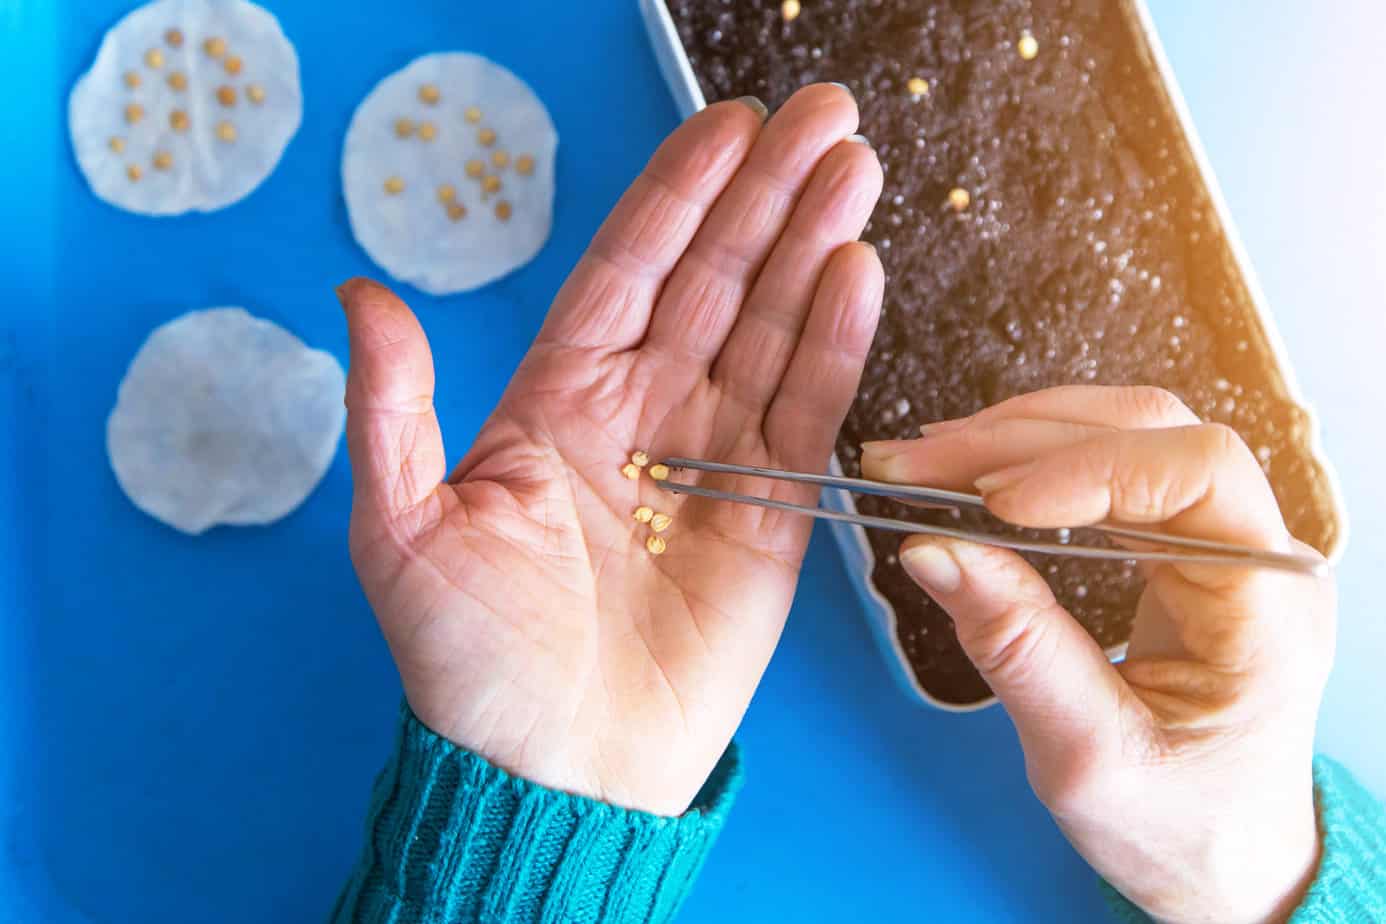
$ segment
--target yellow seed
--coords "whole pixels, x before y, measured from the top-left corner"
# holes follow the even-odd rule
[[[109,139],[108,145],[111,151],[117,153],[121,153],[125,150],[126,144],[124,139],[118,136],[114,136]]]
[[[414,129],[414,125],[412,121],[406,118],[400,118],[396,120],[394,128],[397,137],[402,139],[407,138],[413,134]]]
[[[667,543],[661,536],[653,535],[646,539],[646,549],[653,555],[659,555],[664,553],[667,548]]]
[[[447,213],[449,218],[455,222],[461,220],[467,213],[466,208],[458,203],[454,202],[447,205]]]
[[[178,48],[182,47],[184,40],[184,36],[180,29],[175,28],[171,28],[165,32],[165,41],[171,47]]]
[[[263,103],[266,98],[266,92],[263,86],[256,84],[251,84],[246,87],[245,93],[248,100],[253,104],[258,105]]]
[[[649,456],[644,450],[636,450],[631,457],[631,461],[638,466],[643,467],[649,464]]]
[[[216,96],[219,102],[224,106],[229,107],[234,106],[237,100],[237,94],[234,88],[229,85],[223,85],[216,90]]]
[[[124,116],[127,123],[132,124],[139,122],[144,116],[144,109],[139,103],[129,103],[124,110]]]
[[[131,182],[135,182],[139,181],[142,175],[142,169],[136,164],[129,164],[126,169],[126,173],[128,178]]]
[[[139,88],[141,82],[141,78],[138,72],[134,71],[127,71],[124,76],[123,79],[126,86],[131,89]]]
[[[651,528],[656,532],[663,532],[671,525],[672,519],[669,515],[661,513],[655,513],[650,522]]]
[[[965,189],[960,187],[956,187],[950,191],[948,198],[949,205],[956,211],[961,212],[967,209],[971,202],[971,198],[970,193]]]
[[[930,90],[930,86],[927,80],[917,77],[912,77],[907,82],[907,89],[910,94],[917,97],[927,95]]]
[[[449,203],[454,201],[456,197],[456,188],[450,184],[445,184],[438,187],[437,193],[438,200],[443,203]]]
[[[497,203],[495,207],[495,214],[498,219],[502,221],[508,221],[512,214],[512,208],[509,202],[502,200]]]
[[[188,83],[186,75],[180,71],[173,71],[167,77],[167,82],[169,87],[176,92],[183,92],[187,87]]]
[[[495,131],[489,128],[482,128],[478,134],[478,139],[481,144],[488,147],[495,143],[496,139],[496,135]]]
[[[637,480],[640,474],[640,468],[632,463],[627,463],[621,467],[621,474],[629,480]]]
[[[232,76],[238,75],[243,70],[243,60],[238,56],[228,54],[223,63],[225,71]]]
[[[220,58],[225,54],[227,46],[225,40],[219,37],[209,37],[203,43],[203,48],[206,54],[213,58]]]
[[[403,180],[397,176],[390,176],[384,183],[384,189],[387,194],[392,195],[397,195],[404,191],[405,185]]]
[[[237,136],[237,131],[233,123],[226,121],[222,121],[217,125],[216,130],[217,137],[224,142],[232,142],[236,140]]]
[[[519,174],[527,176],[533,172],[534,166],[534,158],[526,153],[516,158],[515,165],[515,169]]]
[[[434,105],[438,103],[441,97],[440,88],[435,84],[425,84],[419,88],[419,99],[424,103],[430,105]]]
[[[649,523],[655,514],[649,506],[639,506],[633,513],[633,518],[640,523]]]
[[[1017,44],[1017,49],[1020,55],[1023,60],[1032,60],[1037,56],[1039,49],[1038,43],[1035,37],[1028,31],[1022,34]]]
[[[164,171],[169,170],[172,166],[173,161],[171,154],[166,151],[158,151],[154,156],[152,162],[154,167],[159,170]]]
[[[668,479],[670,472],[668,466],[661,463],[657,463],[649,468],[649,473],[650,477],[657,481],[663,481]]]
[[[484,163],[478,159],[468,160],[465,168],[467,175],[472,178],[478,178],[483,175],[485,168]]]
[[[433,141],[437,134],[437,128],[435,124],[431,122],[425,121],[419,125],[418,132],[419,137],[422,141],[427,142]]]
[[[482,184],[484,192],[488,194],[498,192],[501,187],[501,181],[499,177],[492,175],[488,175],[483,179]]]
[[[164,64],[164,56],[162,51],[157,48],[151,48],[145,53],[144,60],[146,65],[152,69],[160,69]]]
[[[507,152],[501,150],[497,150],[492,153],[491,160],[493,165],[497,168],[503,169],[509,164],[510,158]]]
[[[190,120],[186,112],[179,110],[173,110],[170,114],[169,118],[170,126],[173,130],[181,133],[187,131],[190,126]]]
[[[471,106],[466,109],[464,113],[464,117],[467,122],[474,124],[480,121],[482,115],[480,109],[474,106]]]
[[[790,22],[796,19],[801,13],[801,5],[800,0],[783,0],[781,7],[781,14],[784,21]]]

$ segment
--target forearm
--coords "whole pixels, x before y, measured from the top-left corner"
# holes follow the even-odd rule
[[[366,841],[358,864],[336,904],[333,922],[443,922],[480,920],[512,922],[661,922],[671,919],[695,879],[740,786],[740,767],[735,745],[731,745],[689,811],[676,819],[627,810],[544,788],[515,777],[430,732],[403,706],[396,754],[376,781],[366,825]]]
[[[1322,853],[1317,873],[1302,902],[1290,917],[1291,924],[1369,924],[1386,920],[1386,810],[1340,765],[1325,756],[1315,759],[1314,775]],[[1151,919],[1104,881],[1101,885],[1119,921],[1145,924]]]

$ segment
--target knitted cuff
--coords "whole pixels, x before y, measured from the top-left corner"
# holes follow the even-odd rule
[[[1290,918],[1290,924],[1369,924],[1386,921],[1386,811],[1339,763],[1320,755],[1313,762],[1319,830],[1324,841],[1319,868],[1303,901]],[[1099,887],[1122,924],[1148,924],[1150,918],[1109,884],[1099,878]]]
[[[736,745],[730,745],[690,809],[677,819],[624,809],[546,788],[516,777],[431,732],[412,713],[403,705],[396,754],[375,782],[363,854],[334,912],[333,921],[423,923],[479,920],[544,924],[563,922],[662,922],[671,918],[690,888],[742,782]]]

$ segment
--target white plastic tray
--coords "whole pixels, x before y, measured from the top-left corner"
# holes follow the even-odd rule
[[[1144,0],[1117,0],[1145,40],[1148,61],[1159,73],[1169,102],[1190,151],[1250,299],[1257,312],[1264,340],[1276,363],[1288,397],[1306,412],[1310,436],[1309,451],[1324,472],[1330,502],[1338,521],[1337,542],[1328,555],[1336,563],[1347,543],[1348,521],[1336,472],[1324,453],[1316,414],[1301,392],[1283,342],[1236,229]],[[896,612],[872,582],[875,557],[863,528],[833,521],[830,525],[865,610],[870,626],[896,678],[912,698],[939,709],[954,712],[971,712],[996,703],[994,697],[967,704],[950,703],[936,699],[918,683],[896,633]],[[655,56],[681,115],[685,118],[707,105],[664,0],[637,0]],[[823,506],[845,512],[857,512],[852,496],[844,491],[824,490]],[[1125,653],[1126,643],[1106,649],[1109,657],[1118,661]],[[832,474],[843,474],[837,458],[831,459]]]

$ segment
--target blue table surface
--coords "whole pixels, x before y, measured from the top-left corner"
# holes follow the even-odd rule
[[[407,291],[432,339],[439,372],[438,408],[451,456],[461,455],[535,332],[552,294],[611,204],[676,118],[630,0],[532,4],[399,0],[386,4],[269,2],[301,54],[306,117],[277,172],[246,201],[217,214],[153,222],[94,200],[76,170],[65,135],[65,96],[107,28],[130,7],[124,0],[0,1],[0,48],[8,63],[2,259],[10,296],[0,306],[0,459],[0,624],[0,890],[8,917],[54,921],[297,921],[321,919],[356,856],[369,784],[391,745],[399,691],[390,660],[351,571],[345,542],[350,477],[343,452],[305,506],[278,525],[184,537],[137,512],[121,494],[105,461],[103,424],[126,364],[151,327],[193,307],[240,304],[347,360],[345,330],[330,287],[351,274],[378,272],[350,237],[338,181],[339,147],[353,107],[376,81],[420,53],[451,48],[481,52],[511,67],[546,100],[561,135],[554,236],[532,265],[481,292],[441,299]],[[682,919],[1083,921],[1104,915],[1089,873],[1027,790],[1020,751],[1001,710],[956,717],[911,706],[887,677],[834,546],[816,534],[787,634],[741,729],[750,781]],[[1378,724],[1386,625],[1375,610],[1374,578],[1386,564],[1373,542],[1386,502],[1377,471],[1386,440],[1360,409],[1386,406],[1380,354],[1386,331],[1386,213],[1381,36],[1386,14],[1365,4],[1151,1],[1163,36],[1309,395],[1319,407],[1355,521],[1355,540],[1343,565],[1340,655],[1321,721],[1320,745],[1350,763],[1378,794],[1386,793],[1386,749]]]

